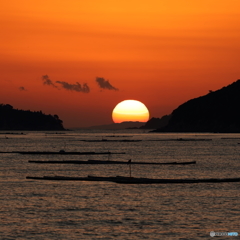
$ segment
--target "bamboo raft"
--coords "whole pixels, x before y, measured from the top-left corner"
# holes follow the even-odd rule
[[[91,142],[140,142],[143,140],[131,140],[127,139],[119,140],[114,140],[110,139],[112,140],[104,139],[100,139],[102,140],[80,140],[78,141]]]
[[[126,161],[120,161],[102,160],[90,160],[86,161],[76,160],[50,160],[44,161],[32,160],[27,161],[30,163],[49,164],[122,164],[141,165],[183,165],[196,164],[196,161],[182,162],[160,162],[162,163],[156,162],[138,162],[130,161],[132,162]]]
[[[234,182],[240,182],[240,178],[223,178],[221,179],[217,178],[197,179],[161,179],[143,178],[125,177],[121,176],[111,177],[99,177],[95,176],[79,177],[75,177],[55,176],[51,176],[35,177],[27,176],[26,179],[40,180],[44,180],[65,181],[102,181],[113,182],[123,184],[175,184],[206,183],[213,183]]]
[[[1,153],[17,153],[22,154],[39,155],[71,155],[96,155],[113,154],[125,154],[125,152],[93,152],[67,152],[63,150],[61,150],[57,152],[51,151],[20,151],[4,152],[0,152]]]

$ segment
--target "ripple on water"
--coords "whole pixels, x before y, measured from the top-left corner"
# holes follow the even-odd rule
[[[148,185],[122,185],[104,182],[58,182],[26,180],[27,175],[39,176],[50,175],[83,176],[91,175],[104,176],[129,175],[129,165],[108,165],[104,166],[94,165],[53,165],[29,164],[27,160],[79,160],[77,156],[26,156],[18,154],[4,154],[0,158],[1,202],[1,226],[3,234],[2,239],[163,239],[206,239],[211,231],[239,231],[239,193],[240,183],[230,183],[176,184],[160,185],[156,184]],[[112,156],[113,160],[118,159],[137,161],[197,161],[197,165],[179,166],[132,166],[132,174],[136,177],[173,178],[239,177],[240,168],[239,163],[239,157],[240,149],[235,139],[222,139],[222,135],[204,135],[204,138],[211,138],[213,141],[143,141],[132,144],[126,143],[88,143],[75,141],[79,139],[88,138],[100,138],[107,133],[93,133],[89,134],[73,133],[59,138],[55,137],[47,137],[42,133],[31,134],[18,137],[6,142],[0,139],[3,149],[11,151],[20,150],[54,150],[61,149],[66,145],[69,151],[103,151],[107,150],[116,151],[126,151],[126,156]],[[155,134],[131,134],[133,139],[170,139],[183,137],[194,138],[203,138],[203,135]],[[90,156],[82,156],[81,159],[87,160]],[[102,155],[99,159],[106,159]]]

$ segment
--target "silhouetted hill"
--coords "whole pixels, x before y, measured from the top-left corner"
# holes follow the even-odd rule
[[[65,130],[63,126],[62,122],[57,115],[51,116],[53,115],[46,115],[44,114],[40,111],[35,112],[15,109],[10,105],[9,104],[3,105],[5,104],[0,104],[0,130]]]
[[[167,126],[156,130],[158,132],[210,132],[233,133],[240,133],[240,113],[239,109],[240,99],[240,79],[230,85],[219,90],[215,91],[210,91],[207,95],[196,98],[188,101],[180,106],[172,112],[172,116]]]
[[[171,117],[171,115],[166,115],[161,118],[154,118],[154,117],[150,119],[150,120],[146,122],[146,124],[139,128],[144,129],[155,129],[165,127],[168,123]]]
[[[101,130],[99,129],[104,130],[114,130],[131,129],[138,128],[144,125],[146,123],[144,122],[124,122],[120,123],[114,123],[106,125],[102,125],[94,126],[83,128],[77,128],[80,129],[92,129]]]

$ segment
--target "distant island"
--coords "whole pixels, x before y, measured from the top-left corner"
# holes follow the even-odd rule
[[[188,101],[184,103],[172,112],[171,117],[167,125],[162,127],[160,125],[155,132],[202,132],[225,133],[240,133],[240,113],[239,109],[240,99],[240,79],[231,84],[216,91],[209,91],[209,93],[205,95]]]
[[[52,130],[65,130],[63,126],[63,120],[59,119],[58,115],[48,115],[44,114],[40,111],[33,112],[29,110],[25,111],[26,110],[22,110],[14,109],[12,105],[6,104],[0,104],[0,130],[27,130],[31,131]]]

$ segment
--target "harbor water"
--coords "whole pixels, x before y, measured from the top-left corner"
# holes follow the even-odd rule
[[[114,160],[146,162],[177,162],[196,161],[196,164],[184,165],[131,165],[131,176],[136,177],[177,179],[188,178],[233,178],[240,177],[240,134],[203,134],[195,133],[189,134],[151,133],[141,130],[107,131],[91,131],[80,131],[50,132],[0,132],[0,164],[1,172],[0,179],[1,185],[0,196],[1,202],[0,215],[1,219],[0,230],[0,239],[74,239],[205,239],[210,238],[210,232],[240,232],[240,182],[218,183],[166,184],[119,184],[111,182],[67,181],[54,181],[26,179],[26,176],[54,176],[85,177],[89,175],[94,176],[130,176],[130,165],[115,165],[53,164],[46,164],[28,163],[33,160]],[[35,155],[14,153],[14,151],[61,151],[59,150],[86,152],[125,152],[125,154],[97,155]]]

